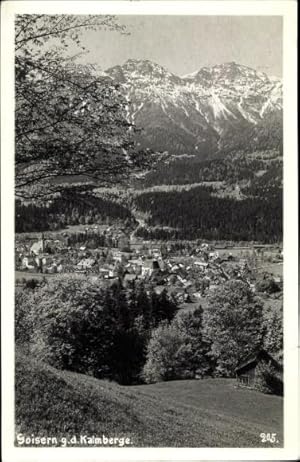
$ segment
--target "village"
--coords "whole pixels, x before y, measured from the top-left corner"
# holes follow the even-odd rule
[[[186,243],[180,242],[162,242],[146,241],[138,238],[117,226],[112,226],[100,231],[97,227],[87,227],[84,231],[74,234],[66,232],[46,235],[42,234],[39,239],[35,237],[16,239],[15,258],[15,268],[18,282],[24,276],[35,278],[46,277],[52,275],[82,274],[94,277],[104,286],[110,285],[119,280],[126,289],[142,282],[148,291],[151,287],[157,294],[165,290],[180,304],[195,303],[211,293],[221,284],[231,279],[239,279],[247,283],[250,288],[255,292],[255,276],[259,268],[266,268],[266,262],[281,269],[283,256],[282,248],[274,246],[252,246],[236,248],[229,244],[208,243],[199,241]],[[272,275],[275,283],[282,287],[282,277],[280,273]]]

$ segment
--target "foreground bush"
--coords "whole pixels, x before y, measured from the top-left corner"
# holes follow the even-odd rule
[[[147,383],[178,379],[196,378],[196,376],[203,376],[208,372],[210,367],[207,356],[209,349],[209,345],[203,337],[202,313],[202,309],[200,308],[192,312],[180,311],[170,324],[166,323],[161,324],[158,328],[154,329],[147,348],[147,359],[143,371],[143,378]]]
[[[272,394],[283,395],[283,384],[282,380],[279,376],[278,373],[272,365],[266,362],[261,362],[257,367],[256,371],[255,382],[255,388],[260,391],[264,393]]]
[[[167,323],[163,323],[157,328],[153,330],[147,349],[147,360],[143,370],[143,378],[148,383],[170,380],[179,378],[178,363],[178,359],[177,354],[183,343],[183,338],[179,334],[178,329],[173,325],[168,325]]]

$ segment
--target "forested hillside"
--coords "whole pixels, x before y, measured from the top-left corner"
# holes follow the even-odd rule
[[[167,230],[140,228],[137,235],[147,238],[170,238],[193,239],[200,238],[221,240],[258,241],[273,243],[282,240],[282,199],[280,190],[272,191],[269,195],[252,198],[250,197],[243,200],[216,197],[211,194],[211,189],[199,186],[186,191],[156,192],[147,192],[136,197],[136,203],[139,209],[150,214],[148,224],[153,227],[158,226],[169,226],[175,230]]]
[[[248,181],[252,181],[256,179],[256,175],[263,173],[264,181],[267,177],[269,182],[274,178],[276,184],[281,184],[282,174],[282,158],[278,150],[254,151],[249,154],[242,151],[213,159],[201,161],[196,157],[185,157],[174,159],[172,162],[160,164],[156,169],[150,172],[140,183],[142,186],[149,187],[162,184],[188,184],[202,182],[224,181],[228,184],[239,182],[244,180]]]
[[[134,219],[129,209],[121,205],[117,202],[105,198],[98,198],[88,195],[83,196],[69,195],[65,194],[64,196],[53,200],[46,206],[32,204],[22,205],[18,200],[16,203],[16,232],[27,232],[53,230],[60,229],[70,225],[100,223],[108,219],[117,219],[126,221],[129,225]]]

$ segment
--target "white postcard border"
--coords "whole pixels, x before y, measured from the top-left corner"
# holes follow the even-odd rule
[[[296,460],[299,455],[298,437],[299,433],[299,416],[298,337],[298,275],[297,164],[297,63],[296,59],[297,45],[297,2],[288,0],[280,1],[200,1],[137,1],[10,1],[2,3],[1,52],[2,75],[1,84],[1,107],[2,149],[1,164],[2,180],[1,184],[2,198],[2,331],[2,428],[3,458],[4,462],[33,461],[60,459],[76,461],[111,460],[271,460]],[[14,36],[13,19],[15,13],[82,14],[121,14],[132,15],[136,14],[199,15],[219,15],[284,16],[283,44],[284,120],[284,352],[285,378],[284,431],[285,445],[283,449],[181,448],[112,449],[106,448],[17,448],[13,446],[14,434],[14,315],[14,119],[14,90],[13,86],[14,64]]]

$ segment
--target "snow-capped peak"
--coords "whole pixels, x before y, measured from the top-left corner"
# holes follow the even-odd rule
[[[197,70],[193,72],[185,75],[181,76],[182,79],[192,79],[196,76],[199,71]]]
[[[143,128],[143,136],[147,141],[147,146],[164,151],[173,149],[176,154],[187,152],[199,155],[202,145],[205,152],[207,145],[216,145],[220,148],[222,144],[222,139],[234,130],[258,125],[271,114],[278,114],[282,109],[282,83],[280,79],[269,78],[266,74],[235,62],[230,62],[202,68],[194,72],[179,77],[162,66],[149,60],[130,59],[121,65],[115,66],[106,71],[107,75],[120,83],[128,102],[127,117],[129,121]]]
[[[149,60],[129,59],[121,66],[116,66],[107,70],[109,75],[116,73],[121,73],[122,75],[135,80],[143,80],[147,79],[152,81],[169,80],[174,81],[174,83],[180,83],[180,78],[174,74],[170,72],[162,66]]]

